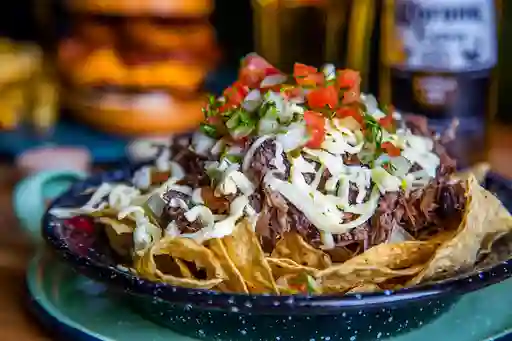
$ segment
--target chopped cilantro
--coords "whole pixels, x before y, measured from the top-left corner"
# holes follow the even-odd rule
[[[200,129],[204,134],[213,138],[217,138],[218,137],[218,133],[216,127],[213,126],[206,123],[201,123],[200,125]]]

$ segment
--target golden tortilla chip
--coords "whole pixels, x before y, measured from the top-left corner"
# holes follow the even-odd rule
[[[105,216],[100,218],[97,220],[105,226],[105,232],[109,241],[110,247],[119,255],[125,257],[130,256],[132,252],[133,248],[133,233],[135,226],[128,221],[121,221]]]
[[[373,283],[363,283],[359,285],[358,285],[347,292],[347,294],[365,293],[372,292],[382,291],[382,289],[377,285]]]
[[[267,261],[272,271],[272,274],[275,279],[288,275],[295,275],[304,273],[309,275],[313,275],[313,276],[317,274],[319,270],[309,267],[304,266],[297,263],[290,259],[282,258],[267,258]]]
[[[248,289],[243,277],[232,261],[229,256],[222,240],[218,239],[212,239],[205,242],[205,246],[215,254],[228,278],[223,282],[219,284],[218,289],[221,291],[226,292],[249,293]]]
[[[364,283],[377,284],[396,277],[413,276],[421,271],[426,261],[428,261],[435,251],[439,244],[437,242],[421,241],[409,241],[395,244],[389,244],[385,243],[374,246],[363,253],[341,264],[330,267],[317,273],[316,277],[320,280],[324,292],[344,292]]]
[[[258,239],[248,222],[245,220],[238,224],[232,234],[221,238],[229,257],[244,279],[250,293],[279,293],[270,269]]]
[[[353,267],[339,267],[336,272],[333,272],[317,277],[322,287],[322,292],[327,293],[344,293],[364,283],[378,284],[393,278],[414,276],[422,270],[425,265],[419,265],[412,267],[398,270],[394,270],[387,267],[378,267],[360,264]]]
[[[392,244],[385,243],[376,245],[357,256],[350,259],[342,264],[336,265],[319,272],[318,276],[328,276],[337,272],[340,268],[343,273],[346,268],[367,267],[398,269],[403,269],[412,266],[424,263],[429,260],[438,246],[438,242],[422,241],[409,241],[405,242]]]
[[[298,234],[294,232],[286,232],[276,245],[271,255],[272,258],[283,258],[290,259],[299,264],[310,268],[323,269],[328,268],[331,264],[330,257],[324,252],[311,246]]]
[[[483,243],[485,248],[490,249],[490,244],[500,236],[512,230],[512,218],[510,214],[500,201],[491,193],[479,185],[478,181],[474,176],[470,176],[467,182],[467,200],[465,213],[462,221],[454,237],[441,244],[423,271],[407,284],[412,285],[438,278],[447,274],[451,274],[470,269],[476,262]]]
[[[213,252],[191,239],[185,238],[163,238],[146,251],[142,257],[136,263],[136,269],[142,275],[150,279],[162,281],[173,285],[194,288],[210,289],[218,285],[227,277],[220,263],[213,253]],[[165,269],[158,267],[164,264],[172,264],[171,258],[183,262],[180,268],[180,262],[176,262],[180,270],[181,277],[177,276],[174,270],[170,273],[166,273]],[[183,273],[182,265],[186,262],[193,264],[196,269],[191,269],[187,266],[190,273]],[[170,257],[166,262],[162,260],[163,257]],[[156,258],[159,260],[157,264]]]

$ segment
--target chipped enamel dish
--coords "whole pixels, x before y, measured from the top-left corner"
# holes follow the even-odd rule
[[[512,260],[502,259],[498,265],[484,271],[446,280],[438,283],[418,286],[394,291],[336,296],[287,296],[228,294],[208,290],[190,289],[145,280],[118,266],[107,242],[95,235],[73,229],[61,219],[46,213],[43,220],[43,235],[52,250],[79,272],[106,285],[124,295],[127,301],[133,302],[137,312],[149,319],[185,335],[213,340],[371,340],[397,335],[419,328],[435,319],[446,311],[464,294],[504,280],[512,275]],[[105,183],[128,181],[133,177],[133,170],[127,168],[100,174],[74,184],[71,189],[54,201],[51,208],[83,206],[91,196],[84,190]],[[496,194],[508,209],[512,209],[512,183],[492,173],[486,178],[485,186]],[[198,333],[197,325],[201,325],[201,334]]]

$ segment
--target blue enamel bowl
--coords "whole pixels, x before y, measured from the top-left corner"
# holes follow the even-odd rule
[[[503,256],[496,265],[487,270],[450,279],[437,283],[418,286],[394,291],[338,296],[287,296],[228,294],[205,290],[189,289],[146,280],[117,268],[115,259],[104,239],[99,236],[74,230],[62,220],[46,213],[43,219],[43,236],[50,248],[80,273],[103,283],[125,296],[127,303],[133,305],[134,309],[145,317],[185,335],[208,340],[342,340],[359,341],[374,340],[397,335],[418,328],[434,320],[446,311],[463,295],[507,279],[512,273],[512,261]],[[106,182],[117,182],[131,179],[132,170],[128,168],[96,175],[74,183],[69,190],[55,200],[50,207],[75,207],[84,204],[89,196],[82,193],[88,188]],[[485,186],[498,195],[508,208],[512,209],[512,183],[492,173],[486,180]]]

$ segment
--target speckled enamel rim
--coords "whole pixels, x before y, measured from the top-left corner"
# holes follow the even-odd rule
[[[477,290],[504,280],[512,276],[512,258],[487,270],[463,277],[450,279],[440,282],[392,291],[338,296],[331,295],[321,296],[286,296],[264,295],[229,294],[206,290],[184,288],[146,280],[95,259],[74,253],[66,242],[57,232],[56,226],[61,224],[60,220],[46,212],[43,221],[43,235],[50,247],[62,258],[83,274],[118,289],[132,294],[146,296],[150,299],[159,299],[175,304],[186,305],[202,309],[219,310],[244,313],[302,315],[334,314],[349,309],[356,309],[406,305],[412,301],[431,299],[444,295],[458,295]],[[129,179],[131,169],[121,169],[116,171],[101,173],[73,185],[69,191],[54,201],[51,207],[60,207],[67,199],[68,203],[89,187],[96,186],[104,182],[117,182]],[[512,196],[512,183],[497,174],[490,174],[487,179],[487,184],[500,188]]]

